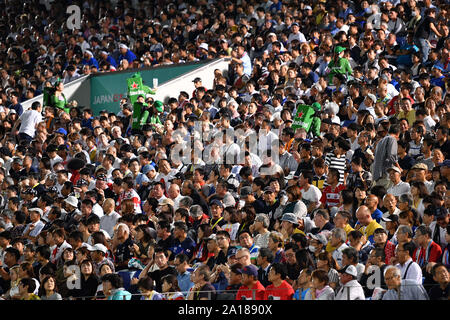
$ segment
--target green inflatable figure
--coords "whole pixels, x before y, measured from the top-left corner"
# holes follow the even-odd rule
[[[132,134],[141,130],[142,126],[146,123],[149,116],[148,104],[145,103],[145,96],[148,94],[154,94],[157,92],[149,87],[144,85],[140,73],[135,73],[131,77],[127,79],[128,88],[127,95],[130,100],[130,102],[133,106],[133,112],[132,117],[131,130]]]
[[[297,107],[297,111],[294,120],[291,127],[295,130],[299,128],[303,128],[306,130],[307,134],[310,133],[314,136],[320,136],[321,119],[318,113],[320,112],[321,106],[318,102],[314,102],[310,107],[310,105],[298,104]]]

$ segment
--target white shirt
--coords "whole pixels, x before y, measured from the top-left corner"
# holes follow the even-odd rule
[[[320,200],[322,196],[322,193],[319,188],[311,184],[308,190],[302,189],[302,202],[303,200],[308,207],[311,202],[316,202],[316,207],[320,206]]]
[[[25,111],[20,117],[21,124],[20,126],[19,133],[24,133],[33,138],[34,138],[37,124],[42,121],[42,116],[38,111],[30,109],[30,110]]]
[[[99,218],[102,218],[104,214],[103,209],[98,203],[95,203],[92,209],[92,213],[96,214]]]
[[[412,261],[412,258],[408,258],[410,259],[406,261],[404,265],[399,264],[401,263],[396,264],[396,268],[397,266],[401,271],[401,275],[402,279],[407,279],[415,280],[418,284],[422,284],[422,271],[420,267],[416,262]],[[412,263],[408,270],[406,274],[406,278],[405,277],[405,273],[407,268],[410,263]]]
[[[362,287],[358,282],[357,280],[351,280],[341,287],[341,288],[336,295],[335,300],[365,300],[365,297],[364,292]]]
[[[22,234],[22,235],[26,234],[26,233],[32,224],[36,225],[35,226],[33,230],[29,233],[29,236],[33,237],[37,237],[40,233],[45,225],[41,220],[40,220],[35,223],[29,223],[24,230]]]
[[[109,235],[112,238],[114,234],[114,228],[117,222],[117,221],[121,216],[120,214],[114,211],[109,214],[104,214],[100,219],[100,228],[106,231]]]
[[[341,246],[333,251],[332,256],[336,261],[340,268],[342,268],[343,267],[342,262],[343,253],[341,252],[345,249],[348,248],[348,245],[344,243]]]
[[[271,149],[272,143],[274,140],[278,139],[278,136],[274,133],[270,131],[266,134],[262,134],[262,131],[260,131],[259,137],[258,148],[261,153],[262,154],[265,150],[270,149]]]
[[[398,184],[391,187],[387,190],[387,193],[393,194],[394,196],[398,197],[403,194],[408,193],[410,193],[410,187],[409,183],[401,181]]]

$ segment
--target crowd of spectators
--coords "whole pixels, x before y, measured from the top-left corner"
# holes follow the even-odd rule
[[[0,23],[0,292],[2,299],[210,300],[214,299],[241,300],[436,300],[449,298],[450,181],[450,97],[448,93],[449,49],[449,6],[446,1],[416,0],[360,0],[163,1],[69,1],[82,9],[81,29],[69,30],[66,25],[68,1],[2,1]],[[64,85],[84,75],[220,58],[230,58],[228,71],[215,70],[213,87],[207,87],[196,77],[194,93],[181,89],[162,105],[150,95],[142,97],[151,115],[141,129],[131,130],[134,109],[128,98],[121,99],[119,114],[102,110],[99,114],[64,97]],[[315,132],[292,128],[298,104],[319,104],[320,131]],[[192,153],[181,159],[172,152],[193,143]],[[45,97],[25,111],[21,103],[42,93]],[[258,134],[257,151],[244,138]],[[198,139],[196,133],[199,126],[208,139]]]

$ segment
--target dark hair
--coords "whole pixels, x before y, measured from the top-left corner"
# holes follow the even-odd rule
[[[27,293],[33,293],[35,291],[36,287],[36,283],[34,279],[30,278],[24,278],[20,280],[20,283],[25,287],[27,287]]]
[[[416,245],[411,241],[409,242],[408,242],[404,244],[403,245],[403,250],[408,251],[409,255],[412,257],[414,253],[415,248],[416,250]]]
[[[167,274],[161,278],[161,283],[166,282],[169,284],[170,284],[170,292],[174,292],[182,290],[179,287],[178,283],[177,276],[173,274]]]
[[[119,288],[123,287],[123,281],[122,277],[119,274],[113,273],[109,274],[105,274],[101,279],[102,282],[110,282],[113,288]]]
[[[153,285],[153,280],[150,276],[146,276],[144,277],[139,279],[138,284],[137,283],[138,288],[142,287],[143,288],[150,291],[153,290],[154,286]]]
[[[359,259],[358,253],[356,249],[352,247],[347,247],[349,248],[346,248],[341,252],[345,255],[354,263],[356,263],[360,260]]]
[[[286,279],[287,273],[287,269],[285,264],[279,263],[273,263],[270,268],[274,270],[276,273],[280,275],[282,280]]]
[[[317,269],[313,271],[311,275],[312,277],[317,279],[321,282],[324,282],[326,286],[329,282],[329,279],[328,272],[324,271],[326,270]]]

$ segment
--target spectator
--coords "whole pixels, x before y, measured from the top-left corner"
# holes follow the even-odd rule
[[[335,300],[365,300],[365,297],[363,289],[357,280],[356,281],[357,276],[357,272],[356,268],[352,265],[348,265],[339,271],[340,273],[340,279],[342,284],[341,288],[336,294]]]
[[[413,280],[409,279],[402,279],[401,272],[398,268],[394,266],[389,266],[385,271],[385,275],[384,275],[388,289],[388,290],[383,296],[383,300],[430,300],[422,284],[418,283]]]

